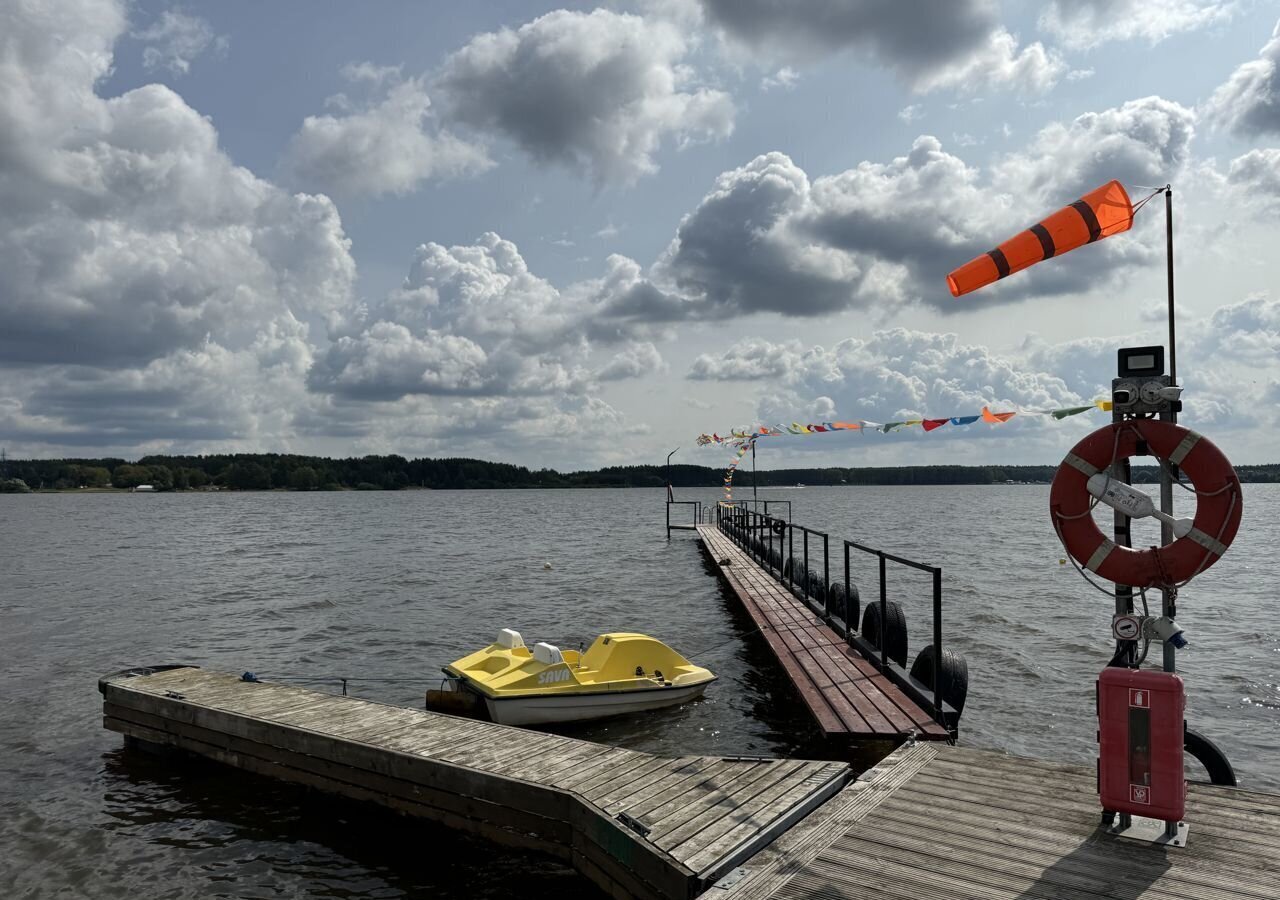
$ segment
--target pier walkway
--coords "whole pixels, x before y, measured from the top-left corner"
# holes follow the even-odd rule
[[[190,666],[130,670],[101,679],[105,727],[146,744],[177,748],[256,773],[371,802],[506,844],[545,852],[566,860],[614,897],[690,899],[836,794],[853,776],[844,763],[749,758],[665,757],[548,734],[271,683],[247,682],[236,676]]]
[[[1189,786],[1185,820],[1190,828],[1185,848],[1162,848],[1110,835],[1101,828],[1094,769],[930,743],[900,748],[703,896],[703,900],[918,900],[922,898],[981,898],[987,900],[1272,900],[1280,894],[1273,852],[1280,839],[1280,796],[1194,783]]]
[[[875,739],[899,742],[911,736],[924,740],[948,740],[951,733],[825,623],[803,602],[767,572],[714,525],[701,524],[696,528],[707,552],[756,625],[826,737],[837,739]]]

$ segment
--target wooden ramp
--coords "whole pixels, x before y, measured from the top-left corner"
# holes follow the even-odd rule
[[[881,739],[899,742],[911,736],[927,740],[948,740],[951,733],[828,626],[820,618],[713,525],[699,525],[698,532],[707,551],[763,635],[819,726],[829,738]]]
[[[271,683],[246,683],[236,676],[192,667],[130,670],[101,679],[105,727],[149,744],[175,747],[257,773],[372,802],[508,844],[547,852],[569,862],[615,897],[689,898],[745,859],[839,791],[853,775],[843,763],[708,757],[667,758],[548,734]]]
[[[1280,894],[1274,851],[1280,840],[1280,796],[1198,784],[1190,785],[1185,821],[1190,825],[1187,847],[1164,849],[1115,837],[1101,830],[1094,769],[936,744],[916,744],[896,751],[727,879],[703,894],[704,900],[915,900],[919,898],[961,898],[1047,900],[1272,900]]]

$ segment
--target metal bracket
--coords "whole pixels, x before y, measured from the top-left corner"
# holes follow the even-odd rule
[[[620,812],[615,817],[622,825],[643,837],[647,837],[652,829],[638,818],[631,815],[625,812]]]
[[[747,877],[750,870],[744,866],[740,866],[731,870],[711,886],[720,889],[727,890]]]
[[[1176,834],[1171,834],[1164,820],[1135,816],[1130,816],[1130,824],[1126,827],[1120,826],[1120,818],[1104,829],[1107,833],[1117,837],[1138,841],[1156,846],[1166,846],[1182,848],[1186,846],[1189,827],[1185,822],[1178,822]]]

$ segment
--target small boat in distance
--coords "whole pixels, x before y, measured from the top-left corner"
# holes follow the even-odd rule
[[[695,665],[659,640],[643,634],[620,632],[600,635],[585,652],[564,650],[547,643],[537,643],[530,651],[519,632],[503,628],[494,643],[443,668],[446,679],[441,691],[428,693],[428,705],[451,711],[483,705],[491,721],[508,725],[531,725],[589,720],[673,706],[698,698],[715,677],[709,670]],[[448,694],[470,694],[473,704]]]

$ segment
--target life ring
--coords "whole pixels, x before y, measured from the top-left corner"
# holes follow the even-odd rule
[[[1112,582],[1137,588],[1179,586],[1216,562],[1226,551],[1236,535],[1242,517],[1242,494],[1237,474],[1223,453],[1207,438],[1175,424],[1153,419],[1135,419],[1106,426],[1085,437],[1069,452],[1055,474],[1050,493],[1050,510],[1054,525],[1067,552],[1084,567]],[[1090,512],[1095,502],[1087,487],[1089,477],[1106,471],[1112,463],[1137,455],[1142,442],[1146,452],[1181,468],[1191,480],[1198,500],[1191,532],[1162,547],[1139,550],[1119,546],[1103,534]]]

